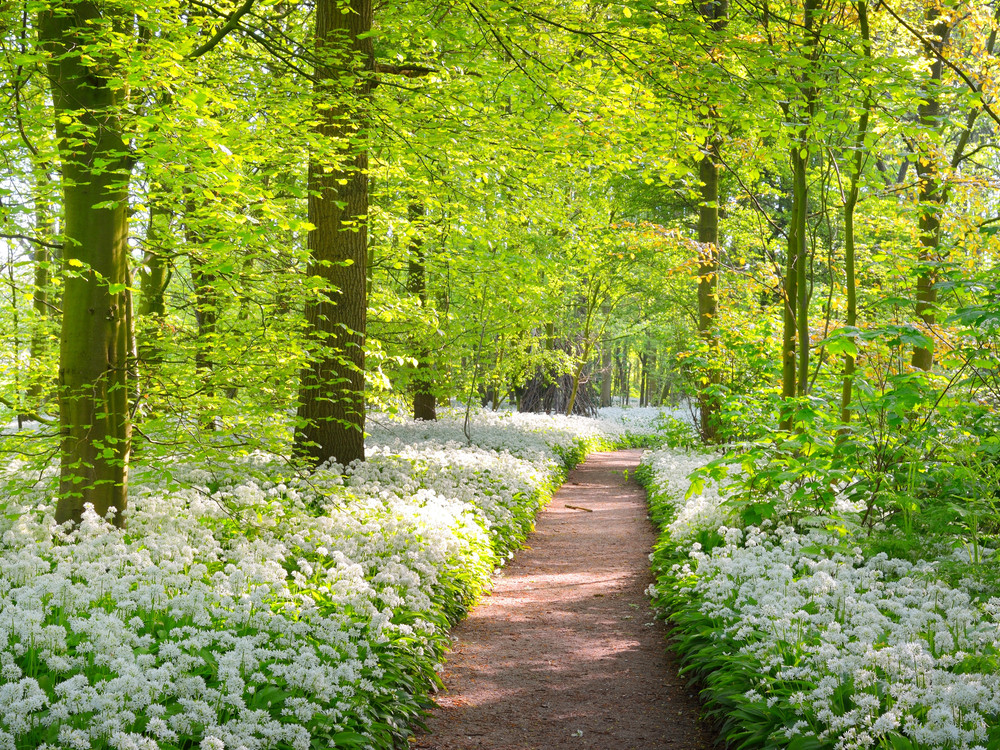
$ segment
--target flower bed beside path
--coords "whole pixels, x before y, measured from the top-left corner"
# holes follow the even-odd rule
[[[651,589],[655,601],[674,626],[675,645],[690,676],[702,687],[702,695],[729,748],[789,750],[884,748],[891,750],[1000,749],[1000,597],[977,598],[939,581],[934,562],[913,563],[865,553],[848,525],[815,519],[794,529],[779,522],[737,529],[718,487],[710,483],[686,500],[690,473],[709,461],[707,456],[665,449],[647,453],[639,476],[648,488],[651,514],[663,531],[653,557],[657,583]]]
[[[489,584],[491,574],[519,546],[567,470],[592,450],[630,444],[651,430],[655,412],[611,410],[602,420],[482,413],[473,418],[471,446],[465,443],[460,415],[433,423],[387,422],[373,429],[366,463],[300,475],[275,456],[255,454],[225,466],[183,465],[136,466],[127,531],[113,529],[93,515],[70,534],[54,526],[52,500],[38,496],[0,504],[0,750],[59,748],[247,750],[279,749],[390,748],[404,740],[422,711],[448,640],[447,631]]]

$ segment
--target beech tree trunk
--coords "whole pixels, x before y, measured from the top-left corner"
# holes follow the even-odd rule
[[[809,124],[812,119],[817,91],[809,76],[822,51],[820,45],[819,0],[805,0],[803,8],[804,53],[811,65],[795,80],[801,94],[800,110],[785,104],[785,116],[801,118],[797,125],[799,129],[790,152],[790,161],[792,168],[792,209],[787,240],[787,260],[784,284],[784,303],[782,349],[782,397],[786,405],[780,424],[781,429],[788,430],[793,426],[794,419],[787,402],[794,397],[807,395],[810,353],[809,314],[810,293],[807,281],[808,240],[807,233],[808,200]]]
[[[315,59],[316,134],[330,143],[345,144],[346,149],[335,157],[314,154],[309,163],[308,219],[314,227],[307,236],[311,259],[307,274],[323,280],[325,288],[306,303],[306,317],[314,349],[312,361],[302,372],[298,413],[300,425],[295,434],[294,454],[315,464],[331,459],[343,464],[364,459],[364,435],[365,417],[364,384],[367,289],[366,281],[368,192],[368,157],[365,142],[365,106],[371,89],[374,60],[371,33],[373,15],[372,0],[318,0],[316,7]]]
[[[82,1],[58,3],[39,15],[38,32],[42,47],[49,56],[47,72],[51,85],[62,174],[64,210],[64,266],[66,273],[60,343],[59,394],[61,445],[59,498],[56,511],[56,522],[80,522],[86,502],[102,517],[116,507],[115,523],[123,526],[131,442],[127,376],[129,347],[127,317],[127,204],[131,159],[117,123],[120,89],[108,79],[113,75],[109,61],[84,57],[84,52],[100,45],[99,35],[104,24],[100,3]]]
[[[782,374],[782,398],[785,402],[795,397],[797,390],[797,334],[796,317],[798,293],[798,279],[797,266],[799,254],[798,222],[798,214],[804,210],[801,201],[794,197],[794,186],[791,217],[788,228],[785,275],[783,282]],[[792,425],[792,414],[786,410],[781,419],[781,429],[790,430]],[[796,160],[801,161],[796,147],[792,152],[793,165]],[[793,176],[793,185],[798,183]]]
[[[432,391],[432,370],[430,360],[430,353],[425,344],[420,344],[417,353],[417,370],[413,391],[413,411],[414,419],[432,421],[436,420],[436,399]],[[423,247],[422,228],[418,226],[414,232],[410,241],[410,255],[408,263],[407,291],[418,298],[422,307],[427,305],[428,297],[426,283],[426,254]],[[423,205],[412,202],[408,207],[408,217],[411,225],[422,223],[425,213]]]
[[[936,161],[935,148],[931,144],[917,161],[917,170],[920,183],[919,202],[921,213],[919,221],[920,244],[915,312],[929,330],[936,322],[934,313],[937,297],[935,264],[942,259],[940,215],[949,199],[949,187],[940,178]],[[941,107],[938,92],[943,80],[944,66],[939,54],[946,45],[951,32],[949,21],[940,19],[941,7],[937,4],[927,4],[925,19],[930,27],[924,52],[930,63],[930,80],[925,97],[918,107],[918,119],[932,143],[939,142],[942,123]],[[966,157],[965,151],[982,107],[975,103],[967,113],[964,126],[957,139],[950,161],[950,170],[955,171]],[[933,348],[915,346],[911,362],[916,369],[929,370],[933,364]],[[1000,4],[994,10],[993,23],[984,46],[984,55],[994,55],[1000,23]]]
[[[808,196],[807,178],[808,154],[804,155],[799,151],[793,154],[794,188],[794,198],[799,207],[795,214],[796,228],[795,236],[796,244],[796,254],[795,269],[797,277],[796,290],[796,319],[798,354],[798,366],[796,388],[797,395],[803,396],[808,394],[810,349],[809,314],[810,291],[807,277],[808,265],[808,232],[807,228]]]
[[[929,331],[935,322],[935,309],[937,297],[935,264],[938,260],[941,235],[940,213],[946,201],[946,193],[939,176],[937,160],[933,146],[929,144],[926,152],[917,159],[916,166],[919,182],[919,242],[915,313]],[[932,144],[936,141],[941,127],[941,108],[938,91],[943,75],[943,62],[935,53],[935,48],[939,51],[944,48],[950,29],[947,22],[939,21],[940,7],[932,3],[926,10],[926,19],[930,28],[928,36],[931,44],[924,51],[930,63],[930,79],[923,99],[918,106],[918,120]],[[914,346],[911,363],[915,369],[930,370],[933,364],[933,345]]]
[[[610,407],[612,403],[612,395],[613,365],[611,351],[606,346],[602,354],[602,379],[600,401],[600,407]]]
[[[849,191],[846,197],[844,209],[845,243],[845,280],[847,303],[845,326],[854,327],[857,323],[857,300],[855,254],[855,212],[859,197],[859,186],[865,159],[865,140],[867,136],[873,102],[870,92],[866,94],[864,109],[859,120],[853,159]],[[856,369],[856,356],[850,352],[844,354],[844,370],[841,399],[841,421],[846,426],[851,420],[851,405],[854,374]],[[871,57],[870,27],[868,21],[866,0],[861,0],[855,4],[859,18],[859,26],[866,60],[870,61]]]
[[[161,363],[166,309],[165,292],[170,280],[169,264],[164,249],[168,233],[170,212],[154,203],[150,208],[143,264],[139,271],[140,303],[137,312],[138,318],[141,322],[141,337],[139,341],[139,359],[143,366],[154,366]]]
[[[35,168],[34,204],[35,226],[37,242],[34,247],[32,257],[34,274],[32,297],[32,305],[34,317],[30,348],[30,358],[33,364],[38,364],[47,351],[49,307],[48,291],[50,283],[50,267],[52,260],[50,249],[45,243],[51,243],[54,235],[54,220],[49,204],[47,167],[43,166]],[[32,416],[40,413],[42,404],[46,397],[46,390],[41,379],[33,372],[31,382],[26,393],[26,407]]]
[[[721,378],[715,359],[718,347],[717,326],[718,302],[717,288],[720,264],[718,227],[719,221],[718,192],[721,139],[714,131],[706,141],[704,155],[700,164],[701,199],[698,230],[699,252],[698,319],[699,333],[708,350],[707,382],[703,383],[698,395],[701,436],[706,443],[717,440],[719,400],[716,390]],[[700,6],[700,13],[714,33],[722,31],[728,25],[728,0],[710,0]],[[709,117],[713,132],[718,115],[714,108],[710,108]]]
[[[700,164],[701,196],[698,233],[699,247],[698,324],[699,333],[707,349],[708,369],[698,394],[701,436],[705,442],[715,442],[717,435],[717,416],[719,409],[718,394],[714,391],[720,380],[720,375],[714,359],[718,348],[716,321],[718,311],[717,292],[719,266],[718,227],[718,174],[719,138],[712,138],[707,142],[706,151]]]

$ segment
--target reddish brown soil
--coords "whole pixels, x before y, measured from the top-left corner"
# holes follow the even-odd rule
[[[430,731],[415,738],[412,746],[437,750],[544,750],[565,748],[603,750],[710,750],[711,735],[698,719],[698,705],[665,649],[666,635],[662,622],[655,620],[644,592],[651,580],[648,556],[656,536],[648,519],[643,490],[622,472],[636,469],[641,450],[594,454],[572,473],[549,507],[538,518],[536,531],[497,581],[494,591],[454,630],[455,644],[444,670],[445,688],[428,723]]]

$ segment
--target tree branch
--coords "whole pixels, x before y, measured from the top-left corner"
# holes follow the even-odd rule
[[[408,78],[421,77],[436,72],[436,69],[429,67],[407,63],[403,64],[394,64],[375,61],[375,73],[401,75]]]
[[[0,239],[20,240],[53,249],[61,250],[64,246],[60,243],[53,243],[44,241],[34,237],[20,234],[12,234],[0,233]]]
[[[255,0],[245,0],[245,2],[230,15],[225,23],[217,30],[213,36],[202,45],[192,52],[188,57],[189,60],[198,58],[210,51],[215,47],[232,31],[236,28],[241,18],[249,12],[254,4]]]
[[[982,90],[960,67],[945,57],[942,51],[916,29],[904,20],[889,6],[887,2],[882,2],[882,7],[904,28],[915,38],[923,44],[925,48],[932,52],[937,59],[959,76],[969,89],[974,93],[978,94],[980,100],[977,106],[981,108],[993,121],[1000,125],[1000,117],[985,100]]]

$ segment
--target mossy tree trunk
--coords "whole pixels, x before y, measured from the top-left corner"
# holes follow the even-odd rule
[[[939,91],[942,84],[944,66],[940,54],[946,44],[950,30],[948,22],[941,19],[940,5],[931,2],[926,9],[926,19],[930,29],[924,53],[929,62],[930,74],[925,93],[917,111],[918,121],[924,129],[924,135],[928,142],[916,162],[919,185],[919,242],[915,313],[930,332],[935,322],[935,311],[937,300],[936,273],[941,237],[941,213],[948,196],[940,176],[935,147],[941,132],[942,118]],[[934,360],[933,345],[914,346],[911,364],[915,369],[930,370]]]
[[[808,235],[807,231],[808,203],[809,128],[813,117],[818,92],[812,77],[822,49],[820,42],[822,23],[819,0],[805,0],[802,12],[802,21],[804,56],[808,62],[806,69],[794,78],[801,97],[798,102],[783,105],[786,118],[795,122],[798,129],[790,150],[790,163],[792,170],[792,207],[787,238],[787,258],[783,291],[784,301],[782,347],[782,398],[785,402],[780,424],[781,429],[790,430],[794,422],[791,399],[807,395],[809,383],[810,340],[809,317],[810,290],[808,283]]]
[[[38,17],[39,42],[48,55],[47,72],[50,79],[61,165],[64,208],[64,261],[65,277],[58,385],[61,441],[60,483],[56,522],[80,521],[86,502],[102,517],[113,507],[118,510],[114,523],[123,526],[131,442],[127,376],[129,343],[127,290],[127,198],[132,162],[118,124],[121,90],[112,83],[114,60],[94,60],[92,50],[101,46],[96,38],[107,20],[97,2],[57,2]]]
[[[857,323],[857,304],[855,214],[859,198],[861,177],[867,153],[866,143],[873,104],[871,93],[867,92],[864,107],[860,117],[855,141],[849,188],[844,205],[846,314],[845,325],[852,329]],[[856,370],[856,354],[847,351],[844,356],[844,372],[841,399],[841,420],[846,426],[851,420],[851,405],[854,375]],[[866,0],[855,3],[857,10],[861,35],[866,61],[871,61],[871,42]]]

